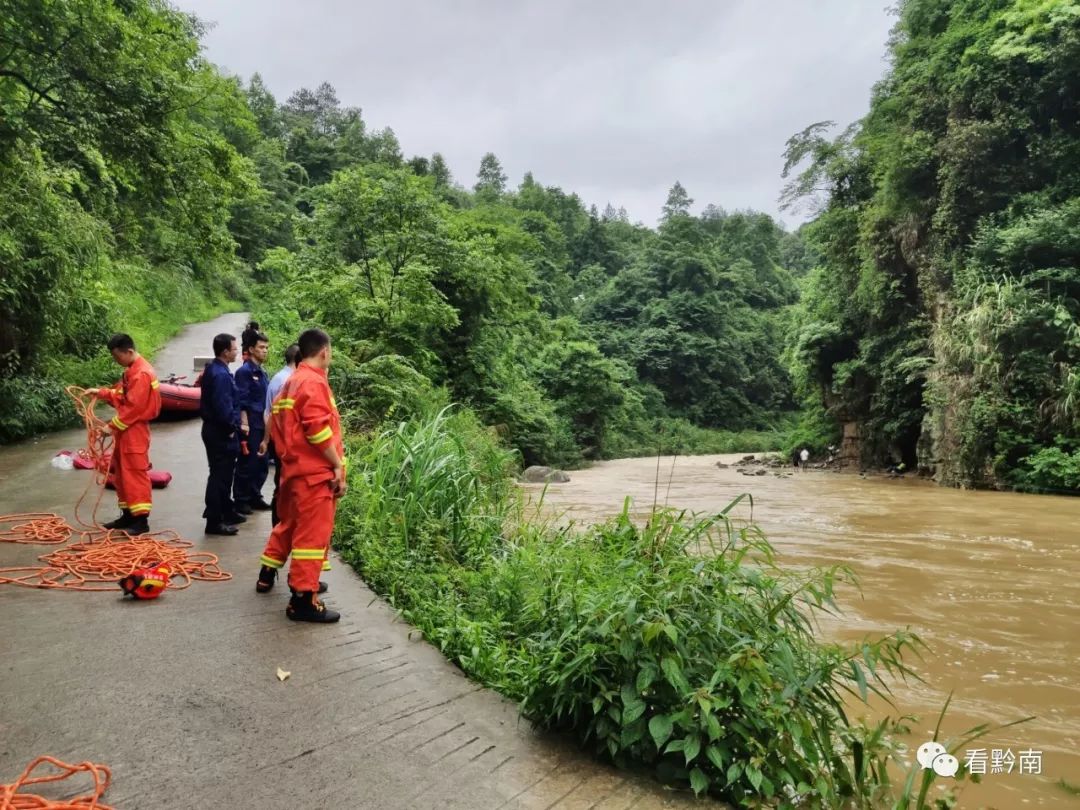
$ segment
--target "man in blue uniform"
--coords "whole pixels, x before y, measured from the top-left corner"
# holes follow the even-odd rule
[[[248,357],[235,374],[235,380],[240,421],[240,454],[237,460],[233,490],[234,509],[238,514],[246,515],[255,510],[269,510],[272,506],[263,499],[262,488],[268,475],[269,460],[267,456],[258,454],[265,433],[264,410],[268,386],[268,381],[262,365],[266,361],[269,347],[268,340],[264,334],[256,332],[248,337],[249,345],[245,347]]]
[[[238,352],[235,336],[228,334],[218,334],[213,341],[214,360],[207,365],[202,375],[200,409],[203,422],[202,438],[206,451],[209,469],[205,498],[206,533],[229,536],[237,534],[236,524],[247,520],[236,513],[230,495],[239,447],[238,436],[240,421],[234,380],[228,365],[235,360]]]

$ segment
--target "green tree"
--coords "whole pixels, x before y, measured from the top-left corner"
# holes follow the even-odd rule
[[[280,237],[280,224],[259,209],[266,201],[253,157],[263,137],[239,81],[222,76],[199,56],[199,25],[193,18],[155,0],[71,3],[10,1],[0,6],[0,193],[7,203],[0,217],[0,398],[21,406],[0,422],[0,441],[62,424],[72,412],[62,393],[62,382],[100,383],[105,372],[104,338],[121,327],[141,340],[158,341],[179,325],[185,315],[209,311],[208,302],[243,295],[245,267],[236,252],[240,239],[246,259],[256,258],[261,246]]]
[[[539,378],[547,394],[555,400],[557,412],[570,424],[574,439],[587,457],[597,458],[603,455],[607,438],[619,421],[626,401],[627,388],[634,376],[632,370],[623,362],[604,357],[594,343],[577,340],[550,344],[541,356]]]
[[[430,174],[430,163],[427,157],[420,156],[415,156],[406,163],[412,172],[419,176],[426,176]]]
[[[659,390],[671,411],[702,425],[732,429],[762,426],[779,411],[791,408],[791,382],[780,360],[781,326],[784,309],[796,300],[796,290],[786,270],[779,265],[781,229],[764,214],[717,215],[714,210],[708,217],[675,216],[663,224],[657,238],[639,249],[632,263],[599,290],[587,295],[582,315],[605,353],[624,360],[635,370],[638,380]]]
[[[430,174],[434,179],[434,184],[436,189],[448,188],[453,185],[453,180],[451,172],[442,154],[437,152],[432,155],[430,163]]]
[[[507,178],[498,159],[494,154],[489,152],[484,155],[481,161],[477,176],[477,182],[474,186],[474,190],[482,201],[489,202],[494,202],[505,193]]]
[[[662,210],[662,219],[667,220],[677,216],[685,216],[689,215],[690,207],[694,202],[680,182],[677,180],[669,191],[667,198]]]
[[[307,244],[300,257],[301,271],[290,289],[300,305],[301,317],[342,331],[372,345],[371,351],[404,355],[430,372],[437,335],[457,322],[457,315],[432,283],[446,249],[442,211],[423,180],[407,170],[358,167],[340,172],[331,182],[313,192],[315,203],[312,219],[305,231]]]
[[[252,76],[245,91],[247,103],[264,138],[271,139],[280,138],[283,133],[282,123],[276,100],[265,84],[260,74],[256,72]]]

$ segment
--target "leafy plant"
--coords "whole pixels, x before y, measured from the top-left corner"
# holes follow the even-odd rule
[[[1065,493],[1073,493],[1080,492],[1080,443],[1067,441],[1061,438],[1056,446],[1040,448],[1037,452],[1020,460],[1021,469],[1017,470],[1014,477],[1021,487],[1037,491]],[[1076,447],[1070,452],[1070,447]]]

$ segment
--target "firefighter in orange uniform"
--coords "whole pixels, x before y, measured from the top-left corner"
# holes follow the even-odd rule
[[[162,409],[158,381],[150,363],[137,352],[132,338],[126,334],[115,334],[107,345],[115,361],[125,369],[122,379],[115,387],[98,389],[92,393],[116,409],[117,413],[109,422],[114,438],[112,469],[121,514],[119,518],[103,525],[107,529],[120,529],[131,535],[149,533],[148,517],[152,508],[149,453],[150,437],[149,421],[157,417]]]
[[[273,402],[267,432],[271,435],[281,468],[279,507],[280,521],[274,528],[262,555],[256,590],[264,594],[272,589],[279,570],[291,554],[288,580],[292,595],[285,614],[291,620],[321,623],[337,622],[341,615],[325,607],[318,597],[327,587],[318,579],[326,557],[333,528],[337,499],[346,492],[345,460],[339,416],[327,377],[331,356],[330,337],[319,329],[310,329],[301,334],[298,340],[301,361]]]

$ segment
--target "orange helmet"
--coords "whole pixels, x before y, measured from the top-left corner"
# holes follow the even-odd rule
[[[171,570],[169,566],[163,564],[134,571],[119,582],[121,588],[126,595],[131,595],[138,599],[153,599],[157,597],[168,587],[171,575]]]

